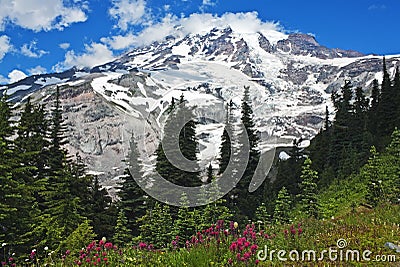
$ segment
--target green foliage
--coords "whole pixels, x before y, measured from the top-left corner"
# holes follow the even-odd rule
[[[266,227],[268,223],[269,224],[271,219],[269,214],[267,210],[266,204],[263,201],[258,207],[255,213],[255,218],[257,222],[262,222],[263,226]]]
[[[312,163],[311,158],[307,158],[304,162],[303,167],[301,178],[301,182],[300,186],[301,192],[299,196],[300,200],[300,204],[302,207],[302,211],[308,215],[315,218],[319,218],[319,207],[317,197],[317,186],[316,182],[318,179],[318,173],[310,168]]]
[[[245,172],[236,186],[228,195],[232,195],[235,200],[230,203],[230,209],[238,211],[235,214],[235,220],[243,222],[254,217],[254,213],[259,203],[257,196],[263,189],[258,189],[257,191],[250,193],[248,189],[254,173],[257,167],[260,155],[260,151],[258,149],[259,140],[253,119],[253,111],[251,105],[249,87],[244,86],[244,93],[241,106],[241,121],[245,128],[247,134],[250,147],[248,163]]]
[[[191,235],[192,236],[196,229],[195,214],[193,210],[188,207],[188,202],[186,194],[183,194],[181,198],[181,206],[179,207],[177,217],[174,223],[174,235],[178,235],[183,242],[190,239]]]
[[[118,216],[115,228],[115,233],[113,237],[113,240],[115,244],[119,245],[128,244],[132,239],[132,237],[131,230],[127,227],[128,221],[123,210],[118,211]]]
[[[140,237],[142,241],[153,244],[155,247],[162,248],[171,242],[173,235],[172,231],[173,227],[173,221],[170,213],[170,209],[168,205],[156,202],[153,208],[147,210],[145,215],[138,219],[140,226]]]
[[[104,237],[108,238],[114,235],[113,229],[116,224],[117,210],[110,197],[106,189],[101,186],[99,182],[98,177],[94,177],[89,188],[89,197],[86,202],[88,205],[85,210],[85,214],[93,227],[93,230],[96,235],[97,239]]]
[[[93,231],[93,229],[88,220],[86,220],[80,224],[66,239],[61,242],[60,247],[60,252],[64,253],[65,251],[70,250],[71,254],[76,254],[94,239],[96,235]]]
[[[145,192],[141,188],[136,181],[144,182],[143,173],[140,166],[141,162],[139,158],[139,152],[137,148],[137,145],[132,136],[130,144],[130,149],[129,158],[127,161],[129,166],[125,171],[124,176],[121,177],[121,181],[118,185],[118,195],[120,199],[118,203],[119,207],[123,210],[128,221],[127,227],[131,230],[133,236],[139,236],[139,226],[136,221],[145,214],[147,206],[146,203],[147,197]]]
[[[279,191],[275,204],[274,217],[273,217],[275,222],[279,224],[286,223],[290,222],[289,214],[291,206],[291,199],[289,194],[285,187],[284,187]]]

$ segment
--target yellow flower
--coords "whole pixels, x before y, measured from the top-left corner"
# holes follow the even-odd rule
[[[238,223],[236,222],[234,222],[234,227],[235,229],[238,228]]]

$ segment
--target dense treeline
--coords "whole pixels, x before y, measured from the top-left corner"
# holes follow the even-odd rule
[[[107,191],[100,186],[98,179],[86,174],[85,166],[80,156],[70,157],[65,149],[66,140],[61,108],[59,90],[57,89],[53,106],[48,113],[43,105],[34,105],[28,98],[17,122],[13,120],[13,111],[5,93],[0,100],[0,178],[1,182],[0,191],[0,243],[5,244],[6,249],[2,250],[1,255],[5,252],[21,255],[35,249],[50,247],[55,251],[61,251],[70,243],[84,243],[95,237],[112,234],[115,217],[115,208]]]
[[[367,98],[362,88],[353,88],[350,81],[346,82],[340,90],[331,94],[335,110],[334,120],[330,122],[327,108],[324,126],[308,148],[300,148],[300,140],[294,140],[289,159],[279,161],[276,166],[277,174],[273,181],[267,181],[255,192],[250,193],[248,189],[255,170],[260,159],[259,140],[253,119],[249,89],[245,86],[241,107],[235,107],[231,102],[227,107],[226,121],[218,159],[219,168],[215,171],[210,163],[206,173],[202,174],[197,168],[192,172],[182,170],[170,163],[161,144],[156,151],[155,171],[173,183],[184,186],[199,186],[218,180],[230,162],[240,162],[244,160],[236,158],[243,147],[240,143],[242,132],[237,129],[238,122],[244,126],[249,140],[249,154],[248,163],[238,184],[222,198],[211,204],[194,208],[188,207],[188,196],[182,194],[180,208],[157,202],[146,194],[136,181],[151,181],[151,175],[144,175],[139,151],[133,137],[130,143],[130,152],[126,160],[127,168],[118,185],[118,201],[113,203],[106,190],[102,188],[97,178],[86,174],[86,168],[78,154],[71,158],[65,148],[66,141],[59,90],[55,95],[53,108],[48,113],[44,106],[31,104],[29,97],[17,121],[13,121],[12,109],[5,94],[0,100],[0,244],[6,244],[0,254],[17,252],[20,256],[34,248],[41,249],[48,247],[61,253],[68,248],[78,250],[94,238],[106,237],[119,246],[140,242],[152,243],[155,247],[182,246],[195,233],[220,220],[230,220],[240,222],[257,221],[265,225],[289,223],[294,217],[326,217],[332,213],[332,203],[325,203],[324,194],[329,194],[331,188],[343,188],[346,182],[354,180],[360,197],[354,205],[365,205],[372,207],[384,202],[396,203],[400,197],[400,132],[395,129],[400,126],[400,90],[399,69],[391,81],[384,62],[382,85],[373,80],[371,98]],[[196,121],[191,118],[179,133],[174,133],[178,126],[173,118],[192,113],[193,109],[185,105],[184,95],[178,100],[173,99],[165,114],[164,143],[168,143],[169,138],[178,138],[180,150],[187,159],[197,161]],[[218,193],[220,189],[217,182],[213,189],[200,197],[207,199]],[[240,118],[236,118],[231,114],[235,111],[242,113]]]
[[[295,141],[291,153],[291,158],[287,160],[281,160],[278,164],[278,174],[272,186],[275,194],[283,187],[287,188],[293,200],[297,203],[295,196],[300,193],[302,180],[301,169],[307,156],[313,161],[312,167],[318,174],[317,184],[319,192],[352,176],[359,173],[361,167],[368,163],[380,152],[385,153],[390,142],[396,142],[396,133],[392,136],[395,129],[400,127],[400,89],[399,70],[397,66],[393,80],[391,81],[384,58],[383,65],[383,79],[380,85],[377,80],[373,80],[370,98],[365,95],[365,90],[360,87],[354,88],[350,81],[346,81],[339,91],[331,93],[335,111],[334,121],[329,121],[329,112],[327,108],[324,126],[312,141],[308,148],[300,149]]]

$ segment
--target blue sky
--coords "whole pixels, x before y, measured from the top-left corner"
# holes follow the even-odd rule
[[[319,43],[332,48],[351,49],[366,53],[387,54],[400,54],[400,33],[399,26],[400,0],[337,0],[333,1],[297,0],[179,0],[168,1],[156,0],[0,0],[0,83],[13,82],[27,75],[65,70],[75,65],[79,67],[89,67],[109,61],[123,52],[137,46],[159,39],[168,34],[174,34],[173,26],[183,23],[187,29],[180,34],[214,23],[228,23],[234,21],[247,25],[266,24],[279,31],[313,33]]]

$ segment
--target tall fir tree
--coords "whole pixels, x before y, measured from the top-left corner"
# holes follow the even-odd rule
[[[372,84],[371,95],[371,100],[370,107],[368,111],[368,128],[370,132],[374,135],[376,135],[378,130],[378,120],[379,118],[377,112],[378,112],[378,108],[381,97],[380,89],[379,84],[377,79],[374,79]]]
[[[177,185],[189,187],[200,186],[202,183],[199,177],[199,167],[197,161],[197,140],[195,131],[197,123],[193,119],[189,119],[185,124],[182,129],[178,132],[180,122],[193,116],[193,109],[186,105],[186,101],[182,95],[178,106],[170,114],[165,124],[163,137],[156,151],[156,172],[167,180]],[[179,149],[182,155],[188,160],[195,162],[193,169],[189,171],[181,169],[170,162],[171,158],[168,159],[165,153],[165,148],[170,155],[180,155],[179,151],[174,151]],[[169,195],[170,196],[174,197],[176,193],[170,190],[165,190],[165,188],[152,188],[155,190],[159,190],[160,197],[167,200]],[[178,139],[179,147],[170,147],[170,145],[177,141]],[[173,207],[172,213],[175,218],[177,209]]]
[[[291,205],[291,199],[289,194],[285,187],[282,187],[278,194],[277,198],[275,202],[274,216],[273,218],[275,222],[281,224],[290,222],[289,213]]]
[[[190,237],[195,233],[196,229],[195,213],[194,210],[188,207],[188,200],[186,194],[183,193],[182,197],[181,198],[181,206],[179,207],[177,217],[174,222],[174,231],[175,229],[174,235],[180,236],[179,237],[182,242],[185,242],[186,240],[190,240]]]
[[[241,121],[247,133],[250,148],[248,162],[246,169],[242,177],[230,194],[237,197],[237,206],[232,208],[237,208],[236,218],[235,219],[239,221],[244,221],[254,217],[254,213],[259,203],[257,196],[259,193],[258,191],[250,193],[249,188],[254,173],[257,167],[260,155],[260,152],[258,148],[259,138],[256,131],[253,119],[253,111],[251,105],[249,87],[244,86],[244,95],[242,100],[241,109],[242,116],[241,117]]]
[[[48,182],[45,189],[42,193],[44,200],[44,205],[45,209],[42,213],[41,218],[41,225],[38,226],[38,231],[40,231],[42,236],[39,245],[49,245],[55,248],[59,248],[60,242],[72,233],[85,219],[82,213],[81,200],[74,184],[74,170],[67,156],[67,152],[64,146],[66,144],[65,129],[63,121],[59,87],[57,87],[55,98],[55,106],[52,113],[50,132],[50,139],[51,143],[48,154],[49,158],[48,167]],[[82,188],[85,192],[88,188]]]
[[[301,192],[299,196],[302,211],[310,217],[319,218],[319,207],[317,197],[318,192],[317,189],[317,185],[316,181],[318,180],[318,174],[316,171],[312,170],[311,166],[312,162],[310,158],[307,158],[304,162],[302,170],[301,179],[302,180],[300,186]]]
[[[0,99],[0,241],[3,243],[14,245],[18,242],[17,230],[14,223],[18,221],[18,204],[21,203],[22,198],[21,189],[21,184],[13,178],[13,166],[17,165],[13,148],[12,135],[13,137],[14,130],[11,119],[12,114],[10,104],[9,104],[6,91]]]
[[[101,186],[97,176],[94,176],[92,180],[89,190],[89,197],[87,202],[89,205],[86,211],[85,216],[89,219],[92,226],[93,226],[93,230],[96,235],[97,239],[104,237],[108,238],[112,237],[114,233],[113,230],[115,223],[116,225],[117,210],[109,194],[105,188]]]
[[[129,166],[125,171],[124,176],[121,177],[121,181],[118,185],[118,196],[120,200],[118,204],[121,210],[123,210],[128,221],[127,226],[131,231],[134,237],[139,235],[139,225],[137,224],[137,220],[144,215],[145,215],[147,207],[146,202],[147,198],[146,194],[136,181],[140,181],[144,182],[143,173],[141,167],[141,162],[137,145],[135,141],[132,136],[130,143],[129,159],[126,160]]]
[[[229,163],[231,156],[231,140],[229,135],[228,132],[232,132],[233,128],[231,124],[231,110],[232,106],[231,104],[227,106],[226,116],[226,120],[224,129],[223,134],[221,138],[221,144],[219,158],[219,170],[218,174],[222,174],[226,169]]]
[[[126,225],[128,225],[128,220],[123,210],[119,210],[115,228],[115,233],[113,237],[113,242],[119,246],[127,246],[132,240],[132,234],[130,228]]]
[[[396,115],[397,107],[396,102],[395,104],[396,94],[391,82],[390,75],[387,69],[386,59],[384,57],[383,62],[383,78],[381,88],[381,99],[379,103],[377,112],[378,118],[378,134],[382,136],[383,141],[383,145],[385,145],[389,139],[395,127],[395,123],[397,119]]]

